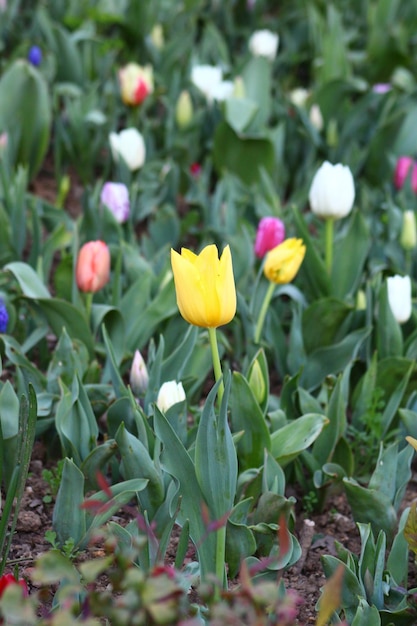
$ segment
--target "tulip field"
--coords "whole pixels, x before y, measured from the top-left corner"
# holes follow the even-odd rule
[[[307,626],[412,626],[417,624],[417,491],[415,484],[417,441],[417,3],[394,0],[291,0],[0,0],[0,624],[23,626],[157,626]]]

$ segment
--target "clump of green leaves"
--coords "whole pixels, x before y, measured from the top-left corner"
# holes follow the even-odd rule
[[[44,468],[42,471],[42,477],[47,484],[49,488],[48,492],[43,498],[43,502],[48,504],[52,502],[57,494],[61,483],[63,469],[64,463],[64,459],[60,459],[57,463],[56,467],[50,469]]]
[[[383,389],[376,387],[373,391],[366,408],[365,412],[359,416],[358,425],[350,424],[347,429],[347,434],[350,440],[350,445],[353,457],[355,458],[355,477],[367,479],[374,468],[379,451],[381,442],[383,438],[383,423],[382,416],[385,404],[384,398],[385,394]],[[385,437],[383,442],[387,443],[387,437]],[[389,433],[391,440],[393,434]]]

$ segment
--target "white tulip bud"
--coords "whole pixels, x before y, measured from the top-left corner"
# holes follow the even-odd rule
[[[174,380],[163,383],[158,393],[156,404],[161,412],[165,412],[172,406],[185,400],[186,399],[185,392],[183,386],[181,382],[178,383]]]
[[[387,278],[388,299],[391,310],[397,322],[401,324],[406,322],[410,317],[412,312],[411,289],[411,281],[410,276],[404,276],[397,275]]]
[[[309,198],[311,209],[316,215],[326,219],[340,219],[348,215],[352,211],[355,195],[355,190],[353,177],[351,171],[348,166],[340,164],[333,165],[327,161],[317,170],[310,187]]]

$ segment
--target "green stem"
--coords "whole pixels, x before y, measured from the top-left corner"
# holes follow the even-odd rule
[[[86,292],[85,303],[86,312],[87,322],[90,323],[92,304],[93,296],[93,292]]]
[[[215,328],[208,328],[211,348],[212,353],[213,367],[216,382],[222,378],[222,372],[219,354],[218,348],[217,337]],[[219,386],[218,395],[218,399],[220,405],[221,403],[224,392],[224,386],[222,381]]]
[[[272,281],[270,283],[260,310],[255,330],[254,339],[255,343],[259,343],[267,311],[276,285]]]
[[[216,577],[222,587],[225,587],[225,553],[226,531],[226,525],[224,525],[217,530],[216,541]]]
[[[327,218],[325,221],[325,258],[326,268],[329,275],[331,274],[333,259],[333,244],[334,224],[334,220],[331,218]]]

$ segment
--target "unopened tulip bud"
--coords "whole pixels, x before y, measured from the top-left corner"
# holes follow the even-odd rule
[[[158,408],[161,412],[165,412],[174,405],[183,401],[186,399],[185,392],[183,386],[181,382],[177,383],[174,379],[173,381],[164,382],[160,389],[158,394],[156,403]]]
[[[360,311],[361,310],[366,310],[367,303],[366,299],[366,295],[364,291],[363,290],[359,290],[356,297],[356,310]]]
[[[258,56],[266,58],[271,61],[275,59],[279,43],[279,36],[267,29],[257,31],[252,34],[249,40],[249,50],[254,56]]]
[[[249,381],[249,385],[255,397],[259,404],[261,404],[265,398],[266,390],[266,386],[264,378],[261,367],[258,360],[255,360],[253,364],[250,372]]]
[[[234,80],[233,96],[236,98],[244,98],[246,94],[245,85],[242,77],[241,76],[237,76]]]
[[[416,220],[414,211],[410,210],[405,210],[403,217],[402,231],[401,233],[400,242],[404,250],[411,250],[415,248],[417,244],[417,237]]]
[[[327,132],[326,137],[327,143],[329,147],[337,147],[339,138],[338,135],[337,123],[335,119],[331,119],[328,124],[327,127]]]
[[[190,94],[187,90],[183,90],[180,95],[177,101],[176,108],[176,113],[175,117],[177,125],[180,129],[184,129],[188,127],[192,121],[193,115],[193,106]]]
[[[150,37],[153,44],[156,49],[160,50],[163,48],[165,41],[164,43],[164,38],[163,29],[161,24],[155,24],[152,29]]]
[[[146,392],[148,386],[149,380],[149,376],[146,364],[139,350],[136,350],[134,356],[130,372],[130,385],[135,396],[138,397]]]
[[[83,245],[80,250],[78,255],[76,269],[76,281],[79,289],[84,292],[93,293],[103,288],[108,282],[110,278],[110,252],[108,246],[102,241],[91,241]]]
[[[146,156],[146,148],[144,138],[136,128],[132,127],[123,130],[118,133],[111,132],[109,136],[109,140],[112,154],[114,159],[117,161],[121,158],[132,172],[143,166]]]

